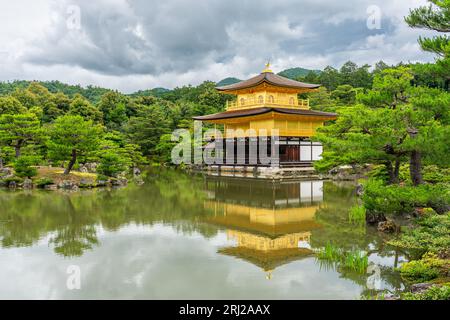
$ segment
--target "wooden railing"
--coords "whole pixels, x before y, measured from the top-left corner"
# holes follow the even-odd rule
[[[296,99],[292,98],[275,98],[271,97],[267,98],[256,98],[250,98],[244,99],[242,98],[235,101],[227,101],[226,106],[227,111],[247,109],[259,106],[270,106],[297,109],[310,109],[309,104],[309,100]]]

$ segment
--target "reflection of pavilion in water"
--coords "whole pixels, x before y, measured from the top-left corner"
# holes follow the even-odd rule
[[[250,262],[258,266],[268,273],[268,278],[276,267],[307,256],[312,253],[309,246],[311,230],[320,227],[314,220],[315,213],[323,199],[323,181],[270,182],[258,180],[247,180],[232,178],[214,179],[210,178],[206,181],[210,199],[204,205],[215,214],[208,222],[227,228],[227,237],[236,241],[235,246],[220,249],[219,253],[240,258]]]

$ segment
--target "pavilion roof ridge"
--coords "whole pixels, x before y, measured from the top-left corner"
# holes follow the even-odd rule
[[[283,77],[272,72],[263,72],[258,75],[249,79],[241,81],[237,83],[224,86],[215,87],[217,90],[223,92],[239,90],[245,89],[257,86],[265,82],[274,86],[289,88],[298,89],[316,89],[320,87],[320,84],[311,84],[298,81]]]

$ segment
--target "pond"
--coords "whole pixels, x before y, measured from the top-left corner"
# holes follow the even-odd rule
[[[51,299],[283,299],[358,299],[376,290],[398,290],[404,287],[394,267],[407,260],[403,254],[385,245],[384,240],[377,231],[360,223],[349,221],[349,210],[357,201],[354,185],[320,181],[293,181],[277,182],[228,177],[211,177],[192,175],[173,170],[161,170],[147,173],[145,185],[112,190],[100,189],[69,193],[50,191],[18,191],[0,190],[0,299]],[[358,272],[318,259],[315,252],[329,244],[345,251],[356,250],[368,255],[369,268],[368,272]]]

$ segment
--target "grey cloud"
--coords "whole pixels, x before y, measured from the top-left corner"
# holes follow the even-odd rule
[[[322,68],[329,64],[338,67],[347,60],[353,60],[358,63],[373,63],[381,59],[394,63],[404,60],[432,60],[432,56],[422,52],[417,46],[417,37],[425,32],[408,28],[402,20],[408,9],[426,0],[353,0],[342,2],[327,0],[262,0],[258,1],[242,0],[201,0],[197,1],[177,0],[153,1],[139,0],[37,0],[41,5],[31,10],[42,8],[38,17],[17,7],[5,8],[9,16],[17,14],[22,28],[11,25],[2,25],[6,19],[0,19],[0,30],[9,30],[7,33],[0,31],[0,51],[9,51],[10,61],[0,75],[0,79],[8,80],[17,79],[60,80],[72,83],[92,84],[130,91],[156,86],[171,87],[188,83],[195,84],[207,79],[218,80],[227,76],[245,77],[260,71],[265,60],[269,58],[273,61],[275,70],[292,67]],[[370,30],[366,27],[367,7],[377,3],[382,11],[382,30]],[[68,6],[76,4],[81,10],[81,30],[71,30],[67,28]],[[43,13],[45,7],[49,7],[48,18]]]
[[[42,39],[37,40],[33,48],[24,58],[25,61],[40,65],[72,65],[109,75],[151,74],[156,75],[168,72],[185,72],[199,69],[210,63],[226,62],[237,56],[242,56],[250,60],[272,57],[281,57],[301,51],[302,54],[323,54],[344,49],[353,43],[363,40],[374,32],[366,28],[366,1],[351,1],[347,4],[318,1],[192,1],[173,0],[161,2],[140,0],[118,1],[114,3],[80,0],[78,4],[82,13],[81,30],[68,30],[66,26],[67,6],[73,2],[59,2],[53,7],[61,18]],[[392,26],[386,18],[384,24],[390,27],[380,32],[391,32]]]

